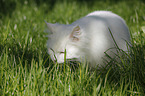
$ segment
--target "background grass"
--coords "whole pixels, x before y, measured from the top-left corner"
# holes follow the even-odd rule
[[[113,0],[61,0],[63,1],[55,0],[33,0],[29,1],[25,0],[1,0],[0,3],[0,68],[0,96],[7,96],[12,95],[17,96],[50,96],[54,95],[63,96],[67,95],[74,96],[79,96],[83,95],[88,96],[93,96],[97,95],[106,96],[124,96],[128,95],[133,96],[144,96],[145,94],[145,44],[145,4],[144,0],[117,0],[119,1]],[[105,68],[101,68],[100,70],[90,71],[87,67],[83,67],[81,63],[77,63],[79,67],[71,67],[70,64],[66,63],[66,66],[55,64],[49,59],[49,55],[47,54],[46,41],[47,40],[46,33],[44,33],[45,25],[46,27],[44,20],[52,23],[56,23],[69,24],[78,19],[95,10],[106,10],[111,11],[119,15],[124,18],[130,30],[132,38],[132,44],[130,52],[126,57],[120,57],[121,63],[116,62],[109,67]]]

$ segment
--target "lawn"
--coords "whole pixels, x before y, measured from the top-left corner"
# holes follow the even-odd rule
[[[27,0],[2,0],[0,3],[0,68],[0,96],[65,96],[128,96],[145,96],[145,0],[80,0]],[[126,53],[125,57],[120,57],[121,62],[116,62],[107,67],[94,70],[89,70],[89,68],[82,63],[77,62],[73,65],[66,62],[65,64],[58,64],[51,61],[47,52],[46,42],[48,38],[47,37],[45,32],[46,26],[45,21],[53,23],[69,24],[95,10],[104,10],[111,11],[119,15],[124,18],[129,28],[131,36],[131,40],[130,53]]]

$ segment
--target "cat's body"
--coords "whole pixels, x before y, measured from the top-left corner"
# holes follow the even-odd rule
[[[107,52],[111,57],[115,57],[114,53],[116,53],[115,44],[111,35],[110,36],[110,30],[112,34],[119,48],[125,51],[127,51],[126,41],[130,42],[130,36],[128,28],[125,23],[123,19],[117,15],[113,13],[106,11],[95,11],[80,19],[76,21],[71,24],[67,25],[59,24],[55,24],[47,23],[49,29],[51,33],[48,37],[49,37],[47,44],[48,46],[48,52],[50,55],[52,60],[56,61],[56,59],[58,63],[60,63],[64,62],[64,52],[66,48],[66,59],[72,59],[77,58],[77,60],[82,61],[88,61],[90,67],[94,67],[97,65],[103,65],[103,58],[105,58],[105,53],[108,49],[113,48]]]

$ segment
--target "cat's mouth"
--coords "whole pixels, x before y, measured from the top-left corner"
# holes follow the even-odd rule
[[[71,67],[75,69],[76,68],[80,65],[80,60],[77,58],[71,58],[73,59],[68,59],[65,61],[69,64],[70,64]]]
[[[79,61],[79,59],[77,58],[70,58],[72,59],[67,59],[67,61],[73,61],[71,62]]]
[[[63,64],[65,62],[69,64],[73,64],[80,63],[80,60],[77,58],[69,58],[71,59],[66,59],[66,61],[62,60],[63,61],[57,61],[57,59],[53,61],[58,63],[60,64]]]
[[[66,62],[70,64],[75,64],[80,63],[80,60],[77,58],[70,58],[72,59],[67,59]]]

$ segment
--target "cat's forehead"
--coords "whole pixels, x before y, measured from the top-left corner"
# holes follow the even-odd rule
[[[58,24],[50,24],[48,28],[51,32],[53,35],[57,35],[60,34],[58,35],[69,33],[73,28],[73,26],[71,25],[60,24],[56,23]]]
[[[63,38],[61,37],[56,37],[50,38],[48,39],[48,43],[47,43],[49,48],[53,48],[52,49],[57,51],[60,50],[65,49],[66,46],[68,42],[68,40],[67,36]]]
[[[60,27],[60,26],[55,28],[55,30],[52,30],[54,31],[50,33],[52,34],[48,34],[48,41],[49,43],[53,43],[54,45],[54,43],[58,45],[62,44],[60,43],[64,43],[64,44],[69,40],[69,36],[70,36],[72,30],[71,26],[63,25]]]
[[[72,31],[74,26],[66,25],[58,25],[58,23],[54,30],[52,30],[53,32],[52,33],[48,35],[48,43],[47,43],[49,48],[53,48],[51,49],[58,51],[56,50],[61,50],[66,48],[66,46],[68,43],[69,41],[70,43],[70,35]]]

